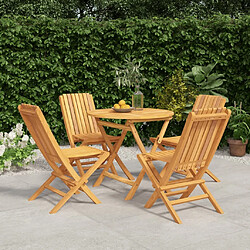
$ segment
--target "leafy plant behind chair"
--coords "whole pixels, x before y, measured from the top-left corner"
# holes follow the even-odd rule
[[[239,107],[236,106],[236,102],[234,102],[234,106],[228,107],[228,108],[232,110],[231,118],[230,119],[228,124],[228,128],[230,131],[230,135],[233,139],[238,140],[242,140],[243,144],[244,143],[249,139],[250,139],[250,115],[248,114],[243,110],[242,109],[242,104],[241,102]]]
[[[224,74],[212,73],[211,73],[214,68],[216,65],[216,63],[212,64],[208,64],[207,66],[197,66],[197,65],[193,67],[191,72],[186,73],[184,76],[184,80],[189,84],[197,88],[199,93],[205,95],[220,95],[224,97],[228,100],[224,95],[227,94],[227,90],[225,88],[221,87],[226,80],[224,78],[223,80]]]

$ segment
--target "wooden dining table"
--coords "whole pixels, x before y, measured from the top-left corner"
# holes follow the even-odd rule
[[[143,153],[147,153],[145,148],[142,142],[135,126],[135,123],[147,122],[160,121],[164,121],[163,125],[159,134],[152,147],[150,152],[155,152],[159,145],[160,145],[168,125],[174,114],[172,111],[161,109],[145,108],[142,110],[132,110],[131,112],[125,113],[116,112],[115,110],[111,109],[99,109],[88,111],[88,114],[96,119],[97,124],[110,150],[110,155],[106,164],[102,172],[96,181],[94,186],[98,186],[103,182],[104,177],[108,177],[132,186],[131,190],[130,190],[125,199],[126,200],[131,199],[134,195],[139,185],[145,174],[145,171],[142,169],[138,176],[136,180],[129,171],[124,164],[122,169],[125,174],[127,178],[122,177],[117,174],[112,173],[108,171],[110,168],[121,146],[128,131],[131,131],[138,146],[142,154]],[[119,140],[113,145],[110,140],[104,128],[105,127],[110,127],[122,130]],[[125,120],[125,124],[119,124],[112,122],[104,121],[100,119],[112,119],[116,120],[118,119]]]

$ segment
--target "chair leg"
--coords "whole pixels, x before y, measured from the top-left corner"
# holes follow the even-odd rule
[[[206,171],[206,175],[207,173],[214,181],[219,182],[221,181],[211,172],[211,171],[207,169]]]
[[[96,204],[100,204],[101,202],[92,192],[86,185],[82,185],[81,188],[82,191]]]
[[[205,184],[206,183],[201,183],[203,184],[199,184],[204,193],[208,194],[209,197],[208,198],[218,213],[222,214],[224,213],[223,211],[213,196]]]
[[[110,168],[112,173],[118,175],[114,165],[113,162]],[[106,144],[104,143],[102,143],[102,146],[103,150],[107,151],[108,153],[108,149]]]
[[[79,184],[75,186],[70,189],[68,193],[66,193],[66,194],[57,204],[50,212],[50,214],[53,214],[57,212],[71,197],[79,188]]]
[[[126,200],[131,200],[134,196],[134,195],[138,188],[146,172],[144,172],[146,171],[142,169],[134,183],[131,189],[127,195],[125,199]]]
[[[167,208],[175,221],[176,222],[179,224],[182,224],[182,222],[179,217],[175,210],[174,209],[172,205],[165,194],[165,193],[166,192],[162,191],[161,190],[160,195]]]
[[[159,195],[159,193],[155,190],[153,194],[151,196],[147,202],[144,207],[147,208],[151,208],[158,198],[160,198]]]
[[[48,180],[46,180],[42,186],[27,200],[31,201],[34,200],[44,191],[45,187],[51,183],[56,177],[56,176],[51,175]]]

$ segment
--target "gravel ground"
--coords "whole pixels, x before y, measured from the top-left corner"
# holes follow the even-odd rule
[[[52,169],[50,167],[39,150],[37,150],[39,149],[35,150],[36,154],[36,158],[35,162],[24,167],[14,167],[9,171],[5,170],[4,172],[0,173],[0,177],[2,175],[6,176],[17,175],[22,175],[35,173],[39,173],[42,171],[47,171]],[[233,162],[237,162],[250,166],[250,154],[247,154],[243,157],[236,157],[230,156],[229,151],[228,149],[219,149],[221,150],[217,150],[214,157],[228,160]],[[137,154],[141,153],[138,147],[139,146],[129,147],[124,147],[122,146],[119,151],[119,155],[122,160],[124,161],[133,160],[137,160]],[[146,147],[146,151],[150,151],[150,147]],[[60,148],[69,148],[69,146],[63,146]],[[94,147],[101,149],[99,145]]]

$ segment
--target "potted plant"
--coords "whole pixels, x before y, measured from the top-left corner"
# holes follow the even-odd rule
[[[126,86],[130,87],[135,86],[135,92],[132,97],[132,105],[135,109],[139,110],[143,108],[143,95],[141,91],[139,90],[140,86],[140,83],[143,83],[147,80],[145,79],[140,71],[140,62],[138,62],[134,59],[127,58],[124,65],[120,68],[115,68],[115,77],[114,81],[118,87],[119,88],[122,86]]]
[[[226,139],[229,145],[230,153],[230,155],[235,156],[244,156],[246,152],[246,146],[250,137],[250,115],[245,112],[242,108],[242,104],[241,102],[239,107],[236,106],[236,102],[234,102],[234,107],[229,107],[232,111],[230,119],[228,124],[228,128],[230,132],[230,138]]]

